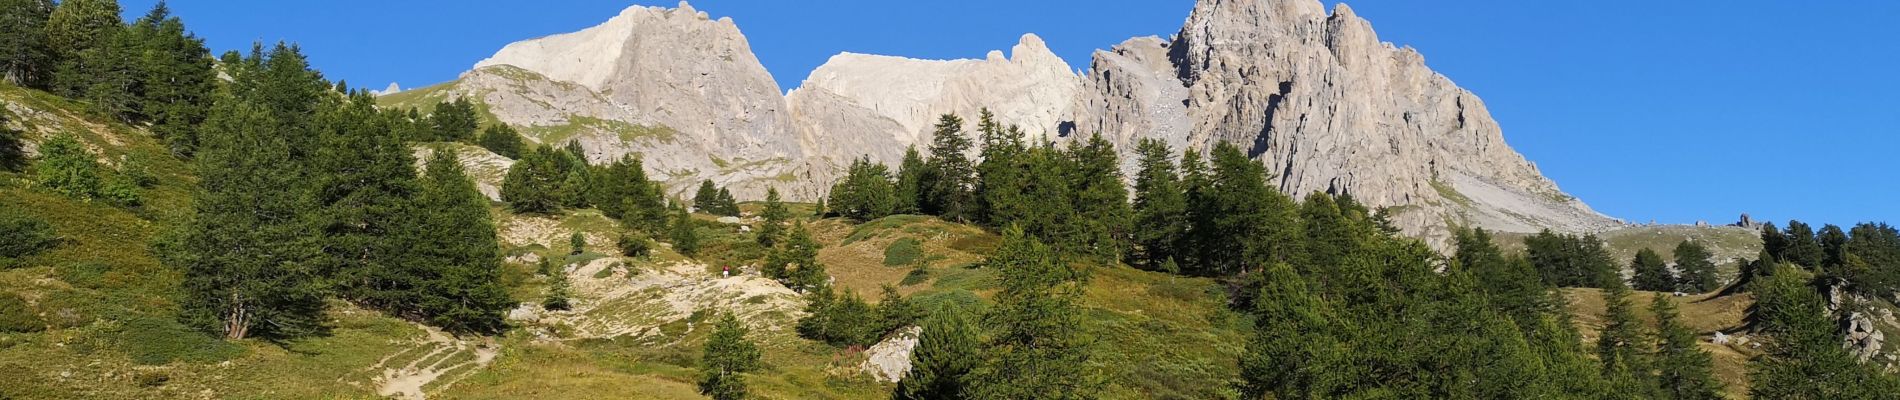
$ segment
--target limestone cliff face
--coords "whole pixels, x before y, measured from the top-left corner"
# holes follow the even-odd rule
[[[803,180],[828,173],[832,168],[805,163],[811,140],[797,136],[778,85],[753,54],[745,37],[728,17],[715,20],[683,2],[676,8],[630,7],[600,25],[575,32],[527,40],[508,45],[451,84],[437,89],[441,98],[472,96],[498,121],[520,127],[531,140],[558,146],[577,140],[587,149],[590,161],[602,164],[632,153],[643,157],[651,175],[669,181],[675,193],[684,193],[703,178],[731,186],[742,197],[761,197],[766,186],[780,186],[791,198],[812,199],[818,195],[813,188],[791,188]]]
[[[1296,196],[1315,191],[1350,194],[1371,205],[1400,207],[1399,223],[1409,231],[1442,242],[1447,224],[1468,224],[1509,231],[1533,231],[1544,227],[1573,231],[1594,231],[1618,224],[1564,193],[1504,141],[1501,130],[1477,97],[1426,67],[1418,51],[1380,42],[1369,23],[1341,4],[1330,14],[1315,0],[1201,0],[1171,43],[1142,37],[1096,54],[1074,114],[1077,133],[1099,132],[1129,151],[1138,138],[1159,137],[1175,146],[1208,149],[1218,140],[1237,144],[1267,166],[1280,190]]]
[[[730,19],[712,20],[683,3],[676,9],[632,7],[598,27],[510,44],[455,82],[386,96],[421,103],[457,96],[476,97],[496,120],[521,127],[531,139],[557,145],[578,139],[597,163],[634,153],[644,157],[651,175],[671,180],[678,194],[705,178],[732,186],[741,197],[758,197],[769,184],[799,200],[816,200],[849,160],[862,155],[894,165],[908,146],[926,144],[939,114],[958,113],[973,127],[978,109],[989,108],[1001,121],[1057,141],[1100,134],[1122,148],[1129,177],[1133,175],[1133,145],[1142,138],[1160,138],[1178,149],[1207,150],[1220,141],[1238,144],[1270,169],[1275,186],[1296,197],[1315,191],[1351,194],[1370,205],[1395,208],[1401,227],[1441,245],[1455,223],[1523,233],[1544,228],[1591,232],[1620,225],[1566,194],[1505,143],[1500,128],[1477,97],[1427,67],[1418,52],[1379,41],[1370,24],[1343,5],[1328,13],[1317,0],[1199,0],[1174,38],[1139,37],[1095,53],[1091,65],[1079,75],[1035,35],[1025,35],[1007,54],[994,50],[983,59],[931,60],[847,53],[834,56],[784,97]]]
[[[950,112],[964,117],[969,128],[974,128],[978,111],[987,107],[1001,120],[1021,125],[1030,132],[1054,134],[1057,126],[1067,118],[1080,83],[1074,71],[1036,35],[1024,35],[1006,58],[1001,51],[991,51],[985,59],[925,60],[898,57],[844,53],[830,58],[786,97],[800,131],[817,139],[824,156],[847,159],[867,154],[875,160],[895,164],[909,145],[927,146],[937,117]]]

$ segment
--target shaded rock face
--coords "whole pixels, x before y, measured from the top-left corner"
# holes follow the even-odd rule
[[[1549,228],[1568,231],[1597,231],[1620,224],[1568,196],[1504,142],[1499,126],[1476,96],[1429,69],[1417,51],[1380,42],[1369,23],[1341,4],[1330,14],[1315,0],[1201,0],[1172,42],[1140,37],[1096,54],[1074,114],[1074,125],[1080,134],[1101,133],[1130,156],[1138,138],[1161,138],[1177,148],[1209,149],[1216,141],[1234,142],[1267,166],[1280,190],[1296,197],[1315,191],[1350,194],[1372,206],[1406,206],[1396,219],[1402,228],[1443,245],[1449,222],[1520,232]]]
[[[1041,38],[1031,34],[1022,36],[1006,58],[1001,51],[991,51],[985,59],[927,60],[849,53],[835,55],[786,96],[799,130],[805,135],[818,138],[823,157],[845,160],[868,154],[874,160],[894,164],[900,161],[907,145],[927,146],[940,115],[952,113],[965,117],[967,130],[975,129],[979,109],[988,108],[999,120],[1022,125],[1032,134],[1049,132],[1067,117],[1080,83],[1074,71],[1050,50]]]

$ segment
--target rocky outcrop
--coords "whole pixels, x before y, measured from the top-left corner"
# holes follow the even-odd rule
[[[1141,37],[1096,54],[1075,113],[1074,127],[1080,135],[1100,133],[1129,152],[1138,138],[1158,137],[1176,146],[1206,149],[1219,140],[1237,144],[1268,166],[1280,190],[1297,196],[1314,191],[1351,194],[1370,205],[1402,207],[1396,221],[1407,230],[1442,242],[1448,224],[1469,224],[1519,233],[1545,228],[1573,231],[1593,231],[1619,225],[1566,194],[1505,143],[1500,128],[1477,97],[1425,66],[1423,57],[1414,50],[1380,42],[1369,23],[1341,4],[1330,14],[1315,0],[1199,1],[1179,34],[1170,42]]]
[[[881,382],[900,382],[911,369],[911,355],[919,343],[922,327],[911,326],[896,331],[884,340],[865,350],[867,359],[858,367],[874,379]]]
[[[940,115],[953,112],[966,118],[966,128],[974,129],[978,112],[987,107],[999,120],[1020,125],[1031,133],[1052,133],[1067,117],[1080,84],[1074,71],[1035,34],[1023,35],[1007,57],[1000,51],[991,51],[985,59],[925,60],[899,57],[846,53],[835,55],[786,96],[800,131],[806,136],[818,138],[817,146],[825,157],[847,160],[867,153],[875,160],[897,164],[907,146],[927,144]]]
[[[807,150],[813,141],[797,136],[777,84],[752,53],[748,42],[729,18],[714,19],[683,2],[675,9],[633,6],[600,25],[575,32],[527,40],[508,45],[447,86],[431,88],[440,99],[473,96],[495,120],[519,127],[530,140],[555,145],[578,141],[587,149],[590,161],[603,164],[632,153],[643,157],[651,175],[670,182],[674,192],[683,194],[701,179],[712,179],[744,197],[761,197],[766,186],[791,186],[803,181],[819,181],[832,170],[828,165],[807,163]],[[818,192],[810,189],[783,188],[790,198],[811,200]],[[430,94],[409,93],[406,98],[428,98]]]
[[[1036,35],[1024,35],[1008,54],[993,50],[984,59],[930,60],[848,53],[836,55],[783,97],[730,19],[713,20],[683,3],[676,9],[633,7],[595,28],[510,44],[451,85],[413,90],[384,98],[428,99],[431,91],[476,97],[497,120],[522,127],[531,139],[552,144],[580,141],[595,163],[640,153],[652,175],[670,180],[679,195],[700,179],[713,179],[745,197],[756,197],[770,184],[795,199],[816,200],[848,160],[865,154],[894,165],[908,146],[927,143],[939,114],[961,114],[973,128],[978,110],[988,108],[1003,122],[1060,141],[1100,134],[1123,149],[1126,172],[1133,176],[1135,142],[1156,137],[1180,149],[1206,150],[1218,141],[1238,144],[1270,169],[1275,186],[1296,196],[1315,191],[1350,194],[1372,206],[1393,207],[1399,226],[1442,246],[1452,225],[1475,225],[1514,233],[1545,229],[1592,232],[1621,225],[1564,193],[1504,141],[1500,127],[1475,95],[1428,68],[1419,52],[1381,42],[1369,23],[1343,4],[1329,12],[1316,0],[1199,0],[1174,38],[1139,37],[1096,53],[1085,73],[1079,76]]]

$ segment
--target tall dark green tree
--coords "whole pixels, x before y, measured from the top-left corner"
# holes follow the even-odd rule
[[[1092,372],[1087,343],[1082,331],[1078,304],[1082,281],[1086,278],[1079,270],[1073,269],[1045,245],[1012,227],[1004,230],[1002,246],[985,264],[999,272],[1002,289],[996,296],[997,303],[986,321],[994,330],[986,345],[987,351],[985,363],[972,372],[970,399],[1092,399],[1102,383]]]
[[[152,124],[152,132],[164,141],[174,154],[189,155],[196,149],[196,128],[206,117],[217,78],[210,53],[202,40],[186,30],[182,20],[172,15],[162,0],[147,14],[133,23],[131,31],[140,46],[137,53],[140,95],[137,107],[145,120]]]
[[[1256,322],[1257,328],[1240,360],[1240,366],[1243,382],[1240,388],[1245,398],[1304,398],[1327,397],[1331,392],[1321,374],[1330,370],[1345,372],[1347,356],[1331,349],[1341,345],[1334,321],[1339,320],[1325,300],[1308,288],[1305,279],[1283,262],[1266,267],[1259,292],[1255,297],[1254,310],[1260,317]]]
[[[1811,226],[1802,222],[1791,220],[1784,232],[1788,240],[1787,248],[1777,256],[1781,261],[1793,263],[1807,268],[1816,269],[1820,268],[1825,258],[1825,254]]]
[[[697,256],[700,246],[700,242],[696,227],[697,223],[692,218],[691,214],[684,209],[684,207],[676,210],[668,225],[669,232],[668,237],[673,246],[674,250],[683,255],[690,257]]]
[[[1832,224],[1826,224],[1816,235],[1824,254],[1822,265],[1827,269],[1838,268],[1846,263],[1845,246],[1849,239],[1846,232],[1839,226]]]
[[[1189,229],[1186,193],[1174,163],[1172,151],[1165,142],[1158,139],[1143,139],[1137,147],[1139,170],[1135,179],[1133,210],[1134,227],[1133,240],[1137,247],[1136,257],[1140,264],[1153,268],[1180,256],[1179,244]]]
[[[1187,230],[1175,244],[1177,262],[1181,265],[1192,266],[1185,271],[1201,274],[1211,274],[1216,270],[1204,264],[1205,254],[1213,247],[1202,239],[1212,230],[1213,214],[1218,211],[1196,208],[1203,206],[1212,206],[1212,186],[1207,167],[1200,152],[1192,148],[1183,150],[1179,165],[1182,178],[1182,190],[1185,195]]]
[[[775,187],[768,187],[767,195],[761,215],[761,226],[756,235],[756,240],[763,248],[771,248],[780,242],[785,233],[785,225],[791,218],[791,213],[784,202],[782,202],[779,194]]]
[[[886,166],[871,161],[866,157],[854,161],[848,169],[846,177],[834,185],[829,195],[828,209],[837,215],[862,221],[868,221],[890,215],[894,212],[896,203],[893,186]]]
[[[1083,222],[1076,212],[1079,205],[1075,204],[1070,172],[1073,165],[1067,155],[1052,145],[1044,144],[1030,149],[1019,157],[1022,167],[1022,184],[1017,204],[1022,208],[1011,212],[1019,215],[1007,222],[1021,229],[1028,237],[1051,245],[1051,250],[1064,254],[1074,254],[1087,247],[1080,246],[1088,242],[1083,237]]]
[[[767,264],[776,265],[784,274],[783,282],[788,286],[801,291],[809,291],[829,285],[830,276],[823,264],[817,261],[819,246],[802,223],[796,223],[790,231],[785,243],[773,252],[768,258]]]
[[[415,202],[416,209],[421,218],[414,247],[410,249],[414,262],[430,269],[424,284],[418,308],[431,324],[453,332],[494,334],[506,328],[503,315],[515,305],[500,281],[499,245],[487,206],[487,199],[464,172],[455,152],[438,150],[428,161]]]
[[[431,141],[442,141],[467,142],[475,139],[475,133],[479,123],[479,119],[475,105],[467,97],[459,97],[450,101],[439,102],[432,111],[428,118],[431,124]]]
[[[1607,287],[1612,284],[1621,284],[1615,263],[1610,257],[1602,241],[1593,235],[1580,236],[1568,234],[1558,234],[1546,230],[1525,239],[1529,260],[1540,272],[1547,284],[1557,287]]]
[[[10,84],[28,87],[42,87],[52,70],[55,63],[53,51],[49,46],[46,26],[55,5],[51,0],[0,0],[0,79]]]
[[[1662,257],[1656,252],[1646,247],[1637,252],[1630,265],[1633,275],[1631,279],[1631,284],[1636,290],[1666,292],[1674,291],[1677,285],[1677,279],[1671,272]]]
[[[981,160],[976,166],[976,194],[978,202],[978,220],[987,225],[999,228],[1023,219],[1032,212],[1030,201],[1024,198],[1027,182],[1027,161],[1023,156],[1028,150],[1025,144],[1023,132],[1016,126],[1003,127],[987,109],[982,111],[979,121],[979,130],[981,137]]]
[[[1786,261],[1780,259],[1790,245],[1790,239],[1779,229],[1771,222],[1764,222],[1761,227],[1761,232],[1760,236],[1763,243],[1763,250],[1774,258],[1766,259],[1771,262],[1777,262]]]
[[[415,162],[410,149],[397,137],[377,111],[374,98],[366,94],[358,94],[345,101],[326,103],[314,125],[319,134],[313,160],[308,161],[312,204],[315,208],[311,218],[324,253],[323,257],[312,260],[321,273],[336,280],[345,296],[373,307],[414,319],[422,319],[416,308],[427,274],[423,266],[414,264],[403,253],[413,246],[411,224],[424,222],[415,219],[412,199],[417,193]]]
[[[1068,152],[1069,158],[1068,181],[1071,185],[1072,202],[1076,209],[1077,238],[1081,242],[1073,243],[1074,251],[1108,263],[1119,261],[1129,245],[1131,235],[1132,211],[1128,202],[1128,191],[1123,184],[1119,160],[1112,144],[1098,134],[1092,136],[1084,142],[1071,142]]]
[[[1656,319],[1654,364],[1661,393],[1659,398],[1679,400],[1713,400],[1722,399],[1720,382],[1713,377],[1711,355],[1700,349],[1694,331],[1682,323],[1677,307],[1666,295],[1656,294],[1651,302],[1650,312]]]
[[[705,344],[700,362],[700,372],[698,382],[699,392],[716,400],[740,400],[749,396],[744,374],[752,372],[761,368],[761,353],[755,344],[745,337],[749,331],[731,313],[724,313],[720,318],[712,335]]]
[[[969,373],[982,362],[979,333],[963,310],[952,305],[946,305],[932,312],[923,322],[917,345],[911,355],[911,369],[899,383],[892,398],[900,400],[928,400],[965,398],[969,383]]]
[[[1711,259],[1713,255],[1702,245],[1693,241],[1685,240],[1676,247],[1673,253],[1679,273],[1676,290],[1688,293],[1704,293],[1718,289],[1719,283],[1716,276],[1716,266]]]
[[[1622,398],[1653,398],[1657,388],[1654,378],[1650,372],[1653,367],[1650,352],[1653,346],[1649,341],[1650,337],[1643,329],[1641,322],[1636,316],[1629,289],[1618,282],[1609,286],[1603,293],[1606,309],[1603,319],[1605,324],[1597,342],[1597,358],[1603,363],[1604,375]]]
[[[1750,315],[1762,334],[1768,337],[1765,355],[1750,359],[1750,397],[1766,399],[1888,399],[1900,386],[1895,378],[1856,361],[1841,344],[1833,314],[1819,293],[1814,290],[1809,275],[1788,264],[1777,264],[1750,288],[1757,298]]]
[[[954,114],[942,115],[935,127],[927,161],[928,186],[924,187],[920,203],[920,210],[927,214],[937,215],[951,221],[968,221],[976,209],[974,192],[976,176],[973,165],[968,156],[973,144],[963,131],[963,120]]]
[[[525,145],[523,139],[515,129],[506,124],[494,124],[483,129],[477,141],[478,145],[498,155],[512,159],[519,159]]]
[[[893,212],[900,214],[913,214],[919,212],[919,206],[924,189],[923,182],[927,167],[922,157],[915,147],[911,146],[906,150],[895,177],[894,190],[894,201]]]
[[[109,29],[103,30],[91,48],[79,53],[78,69],[64,74],[78,74],[81,78],[68,78],[69,83],[82,86],[72,88],[75,95],[88,101],[90,109],[99,114],[116,120],[128,122],[138,121],[142,113],[139,95],[143,90],[139,56],[141,44],[130,29],[116,25]]]
[[[591,202],[607,216],[619,219],[628,228],[655,233],[659,232],[666,222],[665,195],[660,183],[648,179],[641,159],[633,155],[627,155],[612,163],[598,168],[588,176],[593,179],[588,192]]]
[[[314,208],[302,191],[285,189],[304,187],[286,136],[270,128],[279,125],[264,106],[227,97],[218,102],[204,128],[203,144],[196,160],[199,183],[192,202],[194,216],[186,226],[176,254],[169,258],[183,271],[181,315],[188,323],[235,340],[254,336],[276,338],[301,336],[321,331],[326,286],[313,261],[322,253],[304,214]]]
[[[114,0],[69,0],[60,2],[49,15],[46,24],[45,45],[55,60],[52,89],[56,93],[75,98],[82,97],[95,81],[82,64],[82,59],[99,48],[103,42],[115,36],[116,32],[123,29],[120,5]]]
[[[1230,143],[1222,142],[1215,147],[1208,183],[1199,196],[1191,196],[1190,209],[1195,210],[1196,239],[1200,244],[1201,263],[1214,274],[1231,274],[1257,269],[1274,262],[1292,262],[1300,260],[1301,231],[1293,200],[1266,184],[1266,171],[1261,164],[1249,158],[1237,147]]]
[[[511,210],[517,213],[550,213],[559,209],[562,205],[557,195],[566,177],[561,170],[558,152],[547,146],[543,145],[526,154],[512,166],[504,177],[500,191],[502,200],[508,202]]]

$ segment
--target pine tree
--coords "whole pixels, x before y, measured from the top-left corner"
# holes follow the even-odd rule
[[[416,209],[412,199],[417,193],[415,162],[410,149],[387,127],[387,121],[378,114],[373,98],[366,94],[357,94],[344,102],[325,104],[314,124],[320,135],[310,170],[312,203],[316,208],[313,221],[324,255],[313,262],[321,273],[338,281],[343,294],[351,299],[394,314],[414,319],[424,318],[416,307],[429,274],[404,256],[404,252],[415,246],[411,224],[428,222],[415,219]]]
[[[1210,207],[1201,211],[1204,220],[1197,220],[1197,237],[1204,245],[1202,262],[1219,274],[1235,274],[1251,268],[1256,269],[1273,262],[1292,262],[1300,260],[1300,229],[1292,200],[1266,184],[1266,172],[1261,164],[1246,157],[1239,148],[1230,143],[1222,142],[1214,150],[1210,181],[1201,198],[1201,203],[1190,207]]]
[[[977,330],[964,311],[952,305],[946,305],[933,312],[923,321],[922,330],[916,346],[911,354],[911,369],[897,385],[893,398],[899,400],[928,400],[965,398],[969,384],[969,374],[981,361],[980,344]]]
[[[1081,275],[1063,262],[1046,246],[1013,227],[1004,230],[1002,245],[985,264],[999,272],[1002,287],[987,324],[994,327],[994,334],[986,345],[986,362],[972,373],[972,391],[969,397],[979,399],[1092,399],[1101,384],[1090,370],[1090,359],[1081,326],[1078,302]]]
[[[694,199],[693,211],[701,213],[714,214],[718,214],[720,208],[718,192],[718,188],[710,179],[702,181],[695,192]]]
[[[1676,305],[1664,294],[1656,294],[1649,309],[1656,319],[1656,344],[1655,365],[1661,390],[1661,398],[1679,400],[1714,400],[1723,398],[1720,393],[1721,384],[1712,376],[1712,360],[1709,354],[1699,349],[1694,331],[1680,322]]]
[[[696,224],[689,213],[683,208],[676,211],[669,226],[669,238],[674,246],[674,250],[685,256],[692,257],[697,255],[699,248],[699,239],[696,229]]]
[[[102,31],[93,47],[79,54],[79,73],[85,75],[81,82],[74,82],[85,86],[72,89],[88,101],[91,110],[101,115],[123,122],[138,121],[142,114],[138,94],[142,91],[139,60],[140,44],[130,29],[120,26]]]
[[[1051,145],[1045,144],[1030,149],[1019,157],[1023,166],[1021,187],[1018,201],[1021,208],[1011,213],[1019,214],[1014,219],[1006,222],[1021,229],[1029,237],[1052,245],[1051,250],[1063,254],[1075,254],[1087,241],[1082,237],[1085,222],[1077,214],[1071,179],[1072,168],[1069,157]]]
[[[1254,298],[1254,312],[1261,317],[1256,322],[1257,328],[1239,362],[1243,381],[1240,389],[1246,398],[1308,398],[1327,394],[1326,384],[1317,376],[1324,371],[1343,368],[1343,355],[1330,349],[1339,345],[1333,322],[1338,320],[1325,300],[1310,289],[1305,280],[1286,264],[1277,263],[1265,268],[1261,286]]]
[[[480,146],[498,155],[512,159],[519,159],[524,148],[523,139],[515,129],[505,124],[493,124],[483,129],[477,141]]]
[[[781,239],[785,232],[784,224],[791,219],[791,214],[788,208],[781,200],[778,192],[775,187],[768,187],[764,208],[761,214],[762,219],[760,228],[756,236],[756,241],[764,248],[773,248]]]
[[[1760,236],[1763,243],[1763,248],[1766,253],[1773,257],[1764,259],[1770,262],[1781,262],[1786,260],[1780,259],[1786,251],[1790,244],[1790,239],[1771,222],[1764,222],[1761,228],[1761,232]]]
[[[1808,268],[1820,268],[1825,258],[1825,254],[1811,227],[1804,222],[1790,220],[1784,233],[1788,240],[1787,248],[1777,256],[1780,261],[1793,263]]]
[[[410,250],[416,258],[414,262],[431,268],[430,279],[425,281],[419,308],[431,324],[452,332],[495,334],[505,329],[504,314],[515,305],[500,281],[501,268],[497,252],[499,245],[484,196],[464,172],[455,152],[438,149],[428,161],[416,200],[416,209],[423,216],[416,246]]]
[[[53,51],[49,46],[46,26],[55,6],[51,0],[0,0],[0,79],[10,84],[27,87],[40,87],[50,74],[55,62]]]
[[[851,164],[844,179],[833,186],[830,193],[829,210],[841,216],[862,221],[868,221],[890,215],[895,209],[894,187],[885,166],[871,161],[867,158],[860,158]]]
[[[1652,345],[1648,342],[1648,338],[1635,314],[1634,306],[1630,300],[1630,292],[1628,288],[1619,284],[1611,284],[1603,293],[1606,309],[1603,319],[1606,323],[1597,341],[1597,355],[1603,366],[1603,373],[1622,394],[1631,398],[1652,398],[1655,391],[1655,383],[1651,373],[1652,363],[1648,356]]]
[[[1788,264],[1773,265],[1751,288],[1757,299],[1751,316],[1763,335],[1767,336],[1766,354],[1750,359],[1750,397],[1768,399],[1870,399],[1889,398],[1900,386],[1895,378],[1856,361],[1841,344],[1834,318],[1820,294],[1813,289],[1807,275]]]
[[[1602,241],[1593,235],[1580,236],[1554,233],[1546,230],[1525,239],[1529,259],[1538,270],[1547,284],[1557,287],[1607,287],[1611,285],[1622,285],[1620,276]]]
[[[546,296],[543,300],[542,305],[544,309],[564,311],[572,309],[569,297],[570,283],[565,267],[545,268],[550,281]],[[544,263],[543,267],[550,267]]]
[[[304,216],[313,207],[303,192],[285,189],[304,187],[292,156],[288,138],[270,128],[278,125],[263,106],[227,97],[219,101],[205,125],[203,145],[196,159],[199,183],[192,202],[193,213],[173,260],[183,272],[181,316],[189,323],[236,340],[254,336],[276,338],[301,336],[321,331],[323,299],[327,292],[321,276],[309,261],[321,254]]]
[[[881,286],[879,302],[876,307],[875,313],[877,317],[877,336],[881,336],[916,324],[923,316],[923,312],[912,302],[900,294],[893,285],[886,284]]]
[[[1712,254],[1703,246],[1693,241],[1685,240],[1674,249],[1674,256],[1679,276],[1675,290],[1690,293],[1705,293],[1717,289],[1716,265],[1711,260]]]
[[[1129,244],[1132,219],[1132,211],[1128,203],[1128,190],[1124,187],[1118,158],[1112,144],[1098,134],[1090,137],[1086,142],[1071,142],[1069,150],[1069,178],[1077,219],[1073,220],[1077,227],[1079,242],[1072,244],[1080,254],[1086,254],[1106,263],[1118,262]]]
[[[137,107],[143,119],[152,122],[152,132],[165,142],[175,155],[190,155],[196,147],[196,128],[206,118],[217,76],[203,40],[186,31],[182,20],[171,15],[165,3],[161,1],[146,15],[133,23],[132,32],[140,47],[138,54],[139,94]]]
[[[1666,263],[1659,254],[1648,248],[1642,248],[1635,256],[1630,266],[1633,272],[1631,284],[1636,290],[1648,291],[1667,292],[1675,290],[1677,281],[1676,277],[1670,272]]]
[[[975,177],[974,167],[967,155],[973,144],[962,132],[963,120],[951,113],[940,117],[935,129],[926,168],[929,172],[928,186],[924,187],[919,209],[926,214],[937,215],[949,221],[968,221],[975,210],[976,203],[974,195]]]
[[[768,264],[777,265],[784,273],[786,286],[802,291],[810,291],[816,288],[829,286],[830,277],[822,263],[818,262],[817,257],[820,248],[802,223],[795,223],[785,243],[768,258]]]
[[[46,48],[51,50],[55,63],[52,88],[55,93],[74,98],[82,97],[93,84],[95,77],[82,65],[82,59],[99,48],[103,42],[116,35],[115,31],[123,29],[120,5],[114,0],[67,0],[59,3],[49,15],[46,24]]]
[[[894,203],[893,212],[900,214],[913,214],[918,213],[923,189],[922,185],[926,167],[925,162],[914,146],[908,147],[899,167],[894,188]]]
[[[428,118],[431,123],[433,136],[430,140],[437,141],[466,142],[472,140],[479,123],[476,109],[473,103],[466,97],[459,97],[451,101],[438,102]]]
[[[1845,231],[1839,226],[1826,223],[1817,235],[1819,242],[1824,254],[1824,260],[1821,264],[1827,269],[1832,269],[1845,265],[1846,259],[1845,246],[1849,239]]]
[[[1137,244],[1140,263],[1153,268],[1168,260],[1183,256],[1178,246],[1188,230],[1186,194],[1183,185],[1174,165],[1172,151],[1164,142],[1158,139],[1143,139],[1138,146],[1140,168],[1135,180],[1134,225],[1141,228],[1134,231],[1133,241]]]
[[[543,145],[525,155],[511,167],[504,177],[500,193],[503,200],[509,203],[509,208],[516,213],[551,213],[559,209],[562,205],[557,196],[561,183],[566,177],[559,169],[557,158],[562,157],[547,146]]]
[[[980,114],[979,127],[982,143],[981,160],[976,167],[977,178],[976,195],[978,202],[977,220],[989,226],[999,228],[1022,219],[1034,212],[1024,197],[1028,168],[1024,155],[1028,150],[1024,143],[1024,133],[1014,125],[1004,129],[985,108]]]
[[[700,362],[699,392],[716,400],[740,400],[749,396],[744,374],[757,370],[761,367],[760,352],[756,345],[744,337],[749,332],[731,313],[722,315],[716,326],[715,331],[705,344]]]
[[[1187,230],[1175,245],[1178,263],[1191,266],[1190,272],[1203,275],[1215,274],[1215,269],[1204,263],[1216,243],[1202,240],[1214,228],[1212,224],[1214,213],[1210,179],[1206,166],[1200,153],[1194,149],[1184,149],[1180,160],[1181,182],[1186,204]]]
[[[715,214],[725,216],[731,216],[735,217],[740,215],[736,199],[728,189],[723,187],[718,190],[716,206],[717,206]]]

